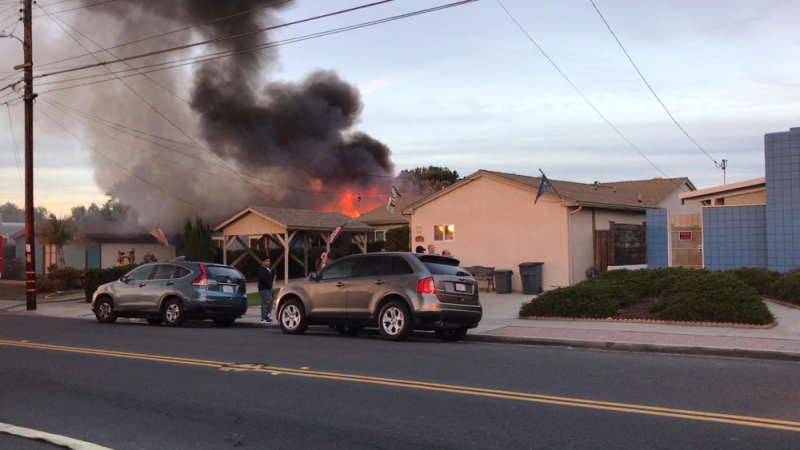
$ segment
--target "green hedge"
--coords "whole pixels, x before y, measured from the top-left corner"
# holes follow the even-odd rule
[[[663,269],[621,270],[606,272],[574,286],[550,291],[524,304],[520,310],[520,317],[540,316],[586,318],[607,318],[616,315],[620,309],[648,300],[657,300],[650,310],[664,320],[728,322],[755,324],[769,324],[775,319],[759,296],[757,291],[733,274],[680,268]],[[800,287],[800,274],[797,275],[797,286]]]
[[[777,299],[792,303],[800,306],[800,271],[793,271],[781,276],[779,280],[772,286],[770,295]]]
[[[783,277],[780,273],[766,269],[758,268],[742,268],[738,269],[727,271],[758,291],[761,295],[770,295],[773,293],[776,283]]]
[[[84,287],[85,296],[87,302],[91,302],[92,296],[99,286],[118,280],[119,278],[127,273],[137,266],[136,264],[132,264],[126,266],[103,269],[90,269],[85,272]]]

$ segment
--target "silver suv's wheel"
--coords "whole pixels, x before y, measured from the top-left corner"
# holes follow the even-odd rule
[[[170,299],[165,305],[163,315],[165,324],[174,327],[179,327],[183,325],[186,319],[181,301],[177,299]]]
[[[399,341],[408,339],[413,332],[413,326],[411,314],[404,302],[395,300],[384,305],[379,314],[379,328],[381,333],[385,338],[390,340]]]
[[[305,332],[308,326],[303,305],[301,301],[296,299],[291,299],[281,304],[280,310],[278,317],[282,331],[288,334],[301,334]]]

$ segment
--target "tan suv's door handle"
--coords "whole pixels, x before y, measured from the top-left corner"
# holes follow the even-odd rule
[[[385,284],[386,282],[382,280],[377,280],[373,282],[375,283],[373,284],[380,285]]]
[[[139,285],[140,289],[141,287],[145,287],[147,285],[144,283],[140,283]]]
[[[337,287],[343,287],[344,285],[344,283],[342,282],[338,282],[334,285]]]

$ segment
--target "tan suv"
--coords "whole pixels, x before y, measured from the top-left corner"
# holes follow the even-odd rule
[[[364,327],[377,327],[385,338],[398,341],[408,339],[415,329],[432,329],[441,340],[458,341],[466,335],[468,329],[477,327],[482,315],[477,283],[470,274],[460,267],[457,259],[436,255],[383,252],[348,256],[336,261],[318,273],[314,273],[306,280],[290,283],[281,289],[277,299],[278,320],[283,331],[289,334],[301,334],[311,325],[333,325],[344,335],[357,335]]]

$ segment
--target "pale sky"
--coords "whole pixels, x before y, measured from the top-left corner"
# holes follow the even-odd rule
[[[351,32],[279,47],[279,64],[265,80],[299,80],[315,69],[332,69],[361,89],[365,108],[359,128],[390,146],[398,169],[432,165],[448,166],[463,176],[484,169],[536,175],[541,167],[550,178],[586,182],[652,178],[661,175],[640,156],[587,105],[508,18],[495,0],[481,2]],[[598,6],[651,85],[690,135],[716,159],[729,159],[729,183],[764,175],[763,134],[800,126],[800,26],[800,1],[646,1],[596,0]],[[607,118],[670,177],[687,176],[700,188],[722,183],[722,173],[674,125],[638,76],[588,0],[549,1],[502,0],[527,31]],[[67,215],[71,206],[105,201],[103,194],[95,185],[87,148],[36,116],[36,203]],[[274,38],[287,38],[449,3],[441,0],[399,0],[394,3],[280,30]],[[23,191],[13,150],[6,106],[0,107],[0,200],[22,204]],[[54,55],[79,55],[84,51],[47,18],[35,20],[35,52],[47,61]],[[287,22],[369,2],[365,0],[299,1],[280,15]],[[105,46],[114,39],[94,30],[89,7],[59,16]],[[21,44],[13,39],[0,39],[0,77],[22,60]],[[20,155],[22,151],[23,105],[11,108]],[[115,109],[125,108],[128,100],[121,95]],[[101,84],[72,90],[92,90]]]

